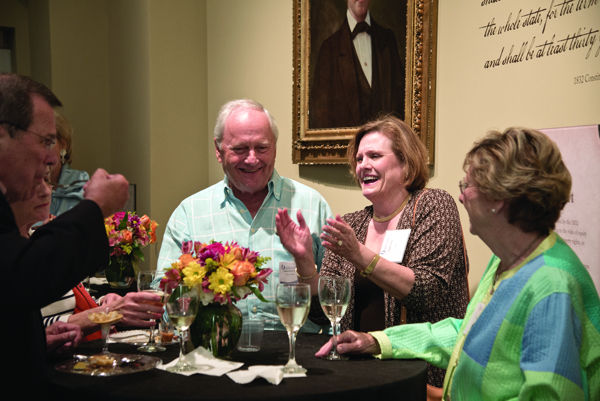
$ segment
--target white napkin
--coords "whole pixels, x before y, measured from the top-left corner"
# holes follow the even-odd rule
[[[256,365],[250,367],[246,370],[240,370],[233,372],[227,374],[232,380],[239,384],[245,384],[249,383],[258,377],[262,377],[272,384],[277,385],[281,382],[283,378],[306,377],[306,373],[292,374],[284,374],[282,370],[283,365],[275,366]]]
[[[119,332],[110,334],[108,342],[113,343],[121,342],[134,344],[148,341],[148,330],[142,331],[144,330],[131,330],[129,331]]]
[[[202,347],[198,347],[198,348],[184,356],[185,361],[189,364],[197,367],[197,370],[186,372],[175,372],[184,375],[191,375],[197,373],[215,376],[221,376],[226,373],[239,368],[244,365],[243,363],[226,361],[215,357],[209,351]],[[164,370],[169,367],[176,365],[179,359],[177,358],[166,365],[165,364],[156,368]]]
[[[106,278],[100,278],[93,276],[91,277],[90,278],[90,284],[99,285],[108,284],[108,282]],[[86,281],[85,279],[84,281]]]

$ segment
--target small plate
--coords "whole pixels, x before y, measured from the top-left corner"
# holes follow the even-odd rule
[[[124,358],[137,359],[135,362],[120,364],[116,366],[100,367],[90,366],[89,362],[84,362],[79,359],[70,359],[59,363],[55,366],[56,370],[67,373],[71,373],[92,376],[115,376],[135,373],[152,369],[158,366],[162,365],[162,360],[159,358],[136,354],[109,354],[119,361]]]

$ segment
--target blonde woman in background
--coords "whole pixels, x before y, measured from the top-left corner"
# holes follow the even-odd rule
[[[73,128],[67,119],[62,115],[55,111],[56,126],[57,134],[57,142],[53,149],[59,159],[59,163],[51,168],[50,181],[52,183],[63,185],[69,187],[54,186],[53,191],[50,209],[51,214],[57,216],[69,210],[83,200],[83,187],[86,182],[81,182],[71,185],[74,181],[85,181],[89,180],[88,172],[71,169],[70,164],[73,159]]]

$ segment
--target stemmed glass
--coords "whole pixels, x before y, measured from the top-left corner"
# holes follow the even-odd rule
[[[120,321],[123,317],[122,313],[117,310],[110,312],[110,308],[102,308],[102,312],[96,313],[92,313],[88,314],[88,319],[94,323],[101,325],[102,343],[102,355],[109,355],[108,346],[108,338],[111,326],[116,323]]]
[[[286,283],[277,285],[276,298],[276,303],[279,316],[281,321],[288,333],[290,349],[288,362],[283,369],[283,373],[304,373],[308,371],[296,363],[295,356],[295,341],[297,333],[306,320],[310,307],[310,286],[306,284],[298,284]]]
[[[341,319],[344,315],[349,302],[351,290],[351,283],[349,278],[341,277],[331,277],[321,276],[319,279],[319,299],[324,312],[331,322],[333,333],[333,343],[331,351],[324,359],[333,360],[348,360],[348,356],[340,355],[337,351],[337,336],[339,335]]]
[[[167,371],[171,372],[192,371],[198,369],[194,366],[186,363],[184,357],[184,334],[194,320],[197,313],[200,302],[197,285],[192,286],[181,284],[174,288],[166,303],[166,309],[170,320],[175,325],[179,332],[180,354],[178,363],[174,366],[167,368]]]
[[[164,292],[159,287],[159,281],[155,279],[157,278],[157,273],[154,271],[140,271],[137,280],[138,292],[149,292],[160,296],[164,299]],[[138,348],[139,351],[152,353],[155,352],[161,352],[166,350],[166,348],[155,344],[154,337],[155,326],[153,325],[149,331],[149,339],[147,344]],[[161,299],[161,302],[149,302],[145,301],[141,303],[150,303],[156,306],[163,307],[165,301]]]

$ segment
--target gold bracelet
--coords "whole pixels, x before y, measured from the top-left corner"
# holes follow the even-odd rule
[[[304,277],[300,276],[297,270],[297,268],[295,268],[296,273],[298,277],[299,278],[304,280],[308,280],[314,277],[318,270],[316,263],[315,265],[315,269],[313,273],[313,274],[308,277]]]
[[[366,278],[371,274],[377,264],[380,259],[380,255],[376,254],[372,261],[365,270],[360,272],[360,275]]]

